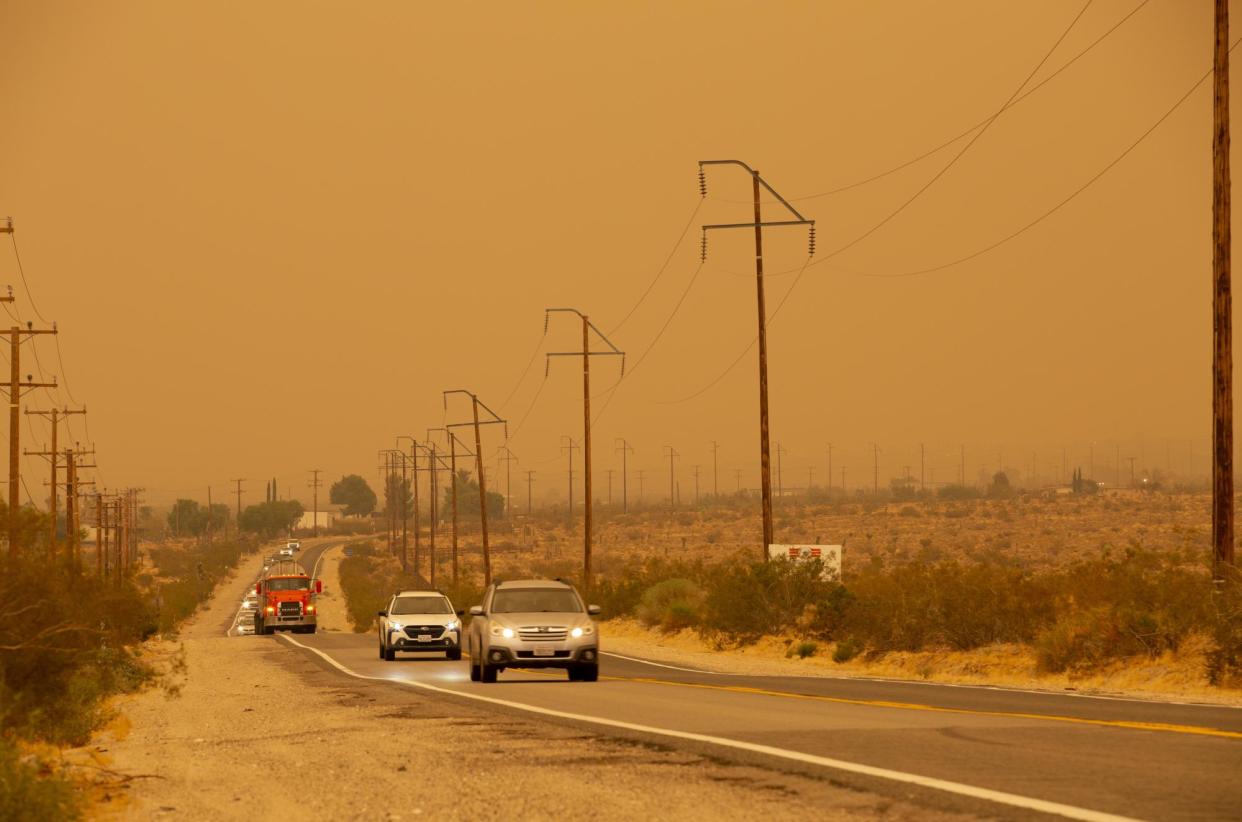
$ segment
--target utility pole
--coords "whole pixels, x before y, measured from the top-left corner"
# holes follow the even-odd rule
[[[527,470],[528,505],[527,512],[529,517],[532,513],[533,509],[532,502],[532,496],[534,479],[536,472],[535,470]]]
[[[318,537],[318,491],[322,484],[319,476],[322,472],[322,469],[311,469],[307,472],[312,475],[309,485],[312,490],[313,500],[313,516],[312,537]],[[402,491],[404,506],[404,488]],[[403,568],[404,566],[404,552],[403,554]]]
[[[412,466],[412,476],[411,480],[413,495],[412,499],[413,509],[414,553],[413,557],[415,574],[420,573],[421,554],[420,550],[421,546],[420,535],[421,523],[418,475],[418,443],[413,437],[406,435],[398,435],[396,441],[399,446],[401,440],[408,439],[411,444],[408,458]]]
[[[236,521],[238,534],[240,538],[240,520],[242,509],[241,504],[242,490],[242,483],[246,481],[245,477],[241,478],[228,480],[235,484],[236,504]]]
[[[841,466],[841,481],[842,491],[845,492],[846,490],[846,474],[847,466]]]
[[[920,443],[920,493],[925,492],[925,444]]]
[[[478,475],[480,516],[485,586],[491,585],[491,562],[488,529],[486,488],[483,462],[480,426],[487,424],[503,424],[505,428],[505,440],[508,440],[507,422],[480,401],[476,395],[464,389],[456,389],[443,391],[444,406],[447,410],[447,397],[451,394],[463,394],[470,397],[472,405],[472,422],[447,424],[446,428],[451,428],[470,425],[474,427],[476,464]],[[480,421],[479,416],[480,406],[492,416],[491,420]]]
[[[808,466],[808,476],[807,497],[810,498],[812,492],[813,484],[814,466]]]
[[[566,453],[568,457],[568,514],[572,519],[573,511],[573,451],[580,450],[580,446],[568,435],[562,435],[562,443],[561,447],[562,453]]]
[[[464,446],[452,431],[447,431],[450,441],[450,472],[452,476],[451,487],[451,509],[452,539],[451,544],[454,573],[454,579],[456,582],[456,570],[458,562],[459,529],[458,484],[456,461],[457,453],[456,449],[458,445]],[[467,456],[476,456],[466,447],[462,455]]]
[[[832,443],[828,443],[827,447],[828,463],[828,475],[827,479],[828,485],[828,489],[830,492],[832,488],[833,474],[832,460],[833,448]]]
[[[676,506],[675,487],[675,471],[674,467],[675,459],[681,456],[672,446],[665,446],[665,455],[669,460],[669,477],[670,499],[670,510],[674,510]]]
[[[695,482],[695,506],[698,507],[700,503],[700,465],[696,464],[692,466],[693,468],[693,474]]]
[[[422,447],[428,456],[428,468],[415,470],[427,470],[430,475],[429,491],[430,495],[429,512],[429,560],[430,570],[429,577],[434,579],[436,564],[436,540],[438,524],[438,486],[437,479],[439,466],[444,461],[439,457],[436,444],[431,435],[431,431],[440,429],[428,429],[425,436],[425,443]],[[455,584],[457,580],[457,567],[454,563],[453,571]]]
[[[625,438],[619,438],[615,441],[620,444],[616,446],[616,452],[621,454],[623,462],[622,473],[623,509],[623,513],[628,513],[628,465],[627,460],[628,454],[633,453],[633,449]]]
[[[641,506],[643,499],[644,482],[645,474],[645,469],[639,469],[637,473],[639,482],[639,491],[638,501]]]
[[[705,167],[709,165],[732,164],[743,168],[752,177],[753,207],[753,223],[703,225],[702,258],[706,259],[706,231],[717,229],[753,228],[755,240],[756,284],[758,328],[760,432],[763,541],[760,552],[763,562],[768,560],[768,546],[773,542],[772,500],[769,425],[767,339],[766,333],[767,315],[764,290],[763,249],[763,227],[803,225],[809,228],[809,253],[814,254],[814,221],[805,218],[764,180],[758,171],[737,160],[711,160],[699,162],[699,182],[702,196],[706,197]],[[761,214],[761,189],[765,189],[797,219],[779,221],[763,222]]]
[[[718,457],[719,443],[714,440],[711,443],[712,447],[713,461],[713,497],[719,497],[718,476]]]
[[[10,557],[16,556],[18,549],[18,524],[21,505],[20,498],[20,458],[21,454],[20,439],[20,403],[23,390],[44,387],[52,388],[57,387],[56,381],[49,383],[35,382],[32,375],[27,375],[25,383],[21,380],[20,363],[21,344],[37,335],[58,333],[55,325],[50,329],[35,329],[29,321],[25,330],[15,325],[10,328],[10,379],[7,386],[10,409],[9,473],[8,548]],[[12,302],[14,297],[10,294],[0,298],[0,302]],[[6,233],[12,233],[12,221],[8,220]]]
[[[1213,140],[1213,392],[1213,578],[1218,584],[1224,582],[1226,570],[1232,574],[1235,557],[1234,538],[1234,504],[1232,385],[1231,229],[1231,186],[1229,156],[1230,146],[1228,0],[1215,0]]]
[[[965,478],[966,474],[965,467],[966,463],[965,448],[964,443],[960,448],[960,469],[959,482],[964,488],[965,484]]]
[[[783,454],[788,451],[783,448],[782,444],[778,441],[777,446],[777,489],[779,497],[783,497]]]
[[[1130,487],[1133,488],[1135,487],[1135,457],[1131,456],[1127,458],[1130,463]]]
[[[58,479],[58,426],[61,419],[74,414],[85,414],[87,409],[60,409],[54,408],[50,411],[32,410],[25,410],[25,415],[35,415],[50,419],[51,429],[51,441],[49,451],[41,454],[48,457],[50,464],[50,498],[49,503],[51,524],[48,548],[49,556],[55,553],[58,508],[57,503]],[[69,523],[67,518],[66,523],[66,534],[68,537],[68,527]]]
[[[520,465],[520,460],[514,455],[508,445],[504,445],[498,450],[503,456],[498,456],[498,461],[505,463],[505,476],[506,482],[505,505],[506,517],[511,513],[511,503],[512,499],[511,488],[511,464],[517,461]]]
[[[621,356],[621,377],[624,378],[625,355],[590,322],[588,316],[573,308],[547,308],[545,312],[545,334],[551,314],[568,312],[577,315],[581,320],[582,348],[580,352],[548,352],[545,362],[545,377],[549,368],[552,357],[561,356],[581,357],[583,365],[583,417],[584,421],[582,450],[584,458],[584,558],[583,585],[584,591],[589,592],[591,585],[591,566],[593,522],[592,455],[590,401],[590,360],[592,356]],[[591,351],[591,332],[611,350],[603,351]]]
[[[213,510],[212,495],[212,490],[211,486],[208,486],[207,491],[207,506],[206,529],[206,533],[207,541],[210,542],[212,538],[212,514]]]
[[[606,469],[607,479],[607,504],[610,510],[612,506],[612,491],[613,485],[612,481],[615,470],[610,468]]]
[[[739,495],[741,491],[741,483],[742,469],[735,469],[736,490]]]

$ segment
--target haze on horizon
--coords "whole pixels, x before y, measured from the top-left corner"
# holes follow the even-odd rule
[[[0,214],[10,214],[38,311],[59,324],[69,387],[87,407],[105,483],[143,486],[151,502],[196,495],[245,476],[251,503],[268,477],[303,498],[307,468],[375,477],[376,450],[467,413],[442,404],[441,390],[467,387],[509,418],[520,469],[537,469],[541,491],[565,482],[560,435],[581,436],[581,377],[571,360],[554,361],[545,383],[542,352],[579,346],[578,328],[558,317],[543,340],[545,307],[579,307],[626,352],[631,370],[595,427],[597,496],[617,437],[628,438],[657,495],[668,477],[662,446],[678,449],[683,499],[694,463],[711,470],[710,441],[720,441],[721,490],[757,483],[755,353],[700,398],[671,404],[714,380],[755,336],[752,236],[712,234],[706,263],[678,311],[673,310],[698,267],[699,223],[749,221],[749,182],[738,170],[712,169],[699,211],[697,160],[742,158],[817,224],[819,252],[769,330],[773,443],[783,444],[786,485],[825,481],[827,443],[854,487],[871,479],[871,442],[881,447],[880,483],[914,465],[923,442],[938,480],[956,478],[960,444],[969,452],[968,478],[1001,459],[1022,471],[1036,453],[1040,473],[1084,464],[1092,442],[1101,480],[1118,449],[1144,467],[1206,474],[1210,407],[1210,84],[1204,83],[1136,149],[1072,202],[1014,240],[959,266],[915,277],[874,277],[936,266],[986,247],[1037,218],[1091,179],[1156,122],[1211,67],[1211,7],[1168,0],[1096,0],[1026,87],[1039,83],[1142,3],[1135,15],[1056,78],[1002,114],[948,172],[898,216],[841,255],[826,257],[889,215],[951,160],[965,140],[884,179],[830,196],[813,196],[885,171],[947,140],[1000,109],[1083,5],[1077,0],[1018,5],[966,0],[928,4],[703,2],[355,5],[346,16],[331,2],[34,4],[4,1],[0,17]],[[796,271],[806,258],[806,233],[790,228],[764,234],[768,271]],[[32,317],[9,246],[0,250],[0,283],[13,283],[23,318]],[[597,393],[615,381],[616,365],[598,357],[592,364]],[[769,278],[769,309],[783,300],[794,273]],[[620,324],[691,224],[649,296]],[[42,369],[55,373],[55,348],[38,341]],[[634,367],[672,314],[672,321],[645,361]]]

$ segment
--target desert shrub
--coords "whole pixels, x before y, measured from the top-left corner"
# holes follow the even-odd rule
[[[426,587],[426,583],[411,568],[403,571],[398,560],[368,541],[354,545],[352,555],[342,559],[339,566],[340,585],[346,601],[346,610],[355,632],[362,633],[369,631],[374,623],[377,612],[386,608],[393,594],[400,590]],[[456,598],[450,594],[456,608],[465,608],[478,602],[459,602],[459,597],[467,592],[461,591]]]
[[[920,512],[914,507],[909,505],[905,505],[898,511],[898,515],[904,517],[917,517],[921,516]]]
[[[0,819],[21,820],[28,822],[56,822],[80,818],[82,808],[71,783],[54,775],[40,773],[44,766],[33,758],[23,756],[12,739],[0,737]]]
[[[782,560],[747,564],[731,563],[715,566],[708,580],[701,632],[727,645],[751,642],[766,634],[780,634],[795,625],[809,605],[815,606],[817,634],[831,634],[843,610],[846,592],[838,582],[822,579],[822,565],[819,561],[793,562]]]
[[[804,659],[815,655],[818,650],[818,643],[811,641],[800,641],[794,648],[794,652],[799,658]]]
[[[863,650],[863,644],[854,638],[848,637],[838,642],[835,647],[832,656],[833,661],[839,664],[847,662],[854,658]]]
[[[705,594],[695,583],[686,579],[674,578],[661,581],[644,591],[634,611],[636,618],[649,627],[659,626],[664,631],[674,631],[693,626],[699,622]]]

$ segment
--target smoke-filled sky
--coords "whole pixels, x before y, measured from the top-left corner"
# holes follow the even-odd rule
[[[1204,82],[1160,126],[1087,189],[1026,232],[962,264],[908,277],[987,248],[1042,216],[1115,161],[1184,96],[1211,66],[1211,2],[1107,0],[1083,1],[802,2],[428,3],[388,2],[7,2],[0,5],[0,214],[9,214],[38,313],[58,323],[68,389],[86,406],[104,485],[142,485],[151,501],[224,492],[228,479],[245,476],[252,502],[269,476],[304,497],[308,469],[376,476],[377,450],[469,414],[465,404],[442,405],[441,390],[466,387],[510,420],[515,471],[536,470],[536,495],[565,486],[562,435],[582,436],[582,380],[576,360],[555,357],[545,382],[543,353],[581,346],[580,326],[558,314],[543,337],[545,307],[578,307],[627,355],[627,376],[609,400],[619,362],[593,357],[595,471],[600,496],[618,437],[628,438],[651,495],[666,494],[670,445],[685,498],[697,463],[709,488],[716,440],[721,490],[758,484],[757,359],[753,349],[709,391],[685,402],[737,360],[756,333],[753,232],[715,231],[699,271],[699,224],[751,221],[750,178],[738,167],[709,168],[707,200],[699,201],[698,160],[743,159],[817,226],[818,254],[803,273],[808,238],[801,227],[765,231],[770,343],[772,441],[781,443],[785,487],[827,484],[827,444],[833,443],[833,484],[870,485],[878,445],[879,481],[919,466],[920,442],[936,483],[957,479],[963,443],[969,480],[1000,465],[1049,480],[1078,464],[1111,481],[1116,465],[1205,473],[1210,412],[1211,82]],[[19,316],[37,321],[6,237],[0,237],[0,281],[15,284]],[[1020,97],[984,129],[890,175],[832,194],[916,158],[989,118]],[[42,500],[43,462],[26,461],[31,496]],[[43,373],[59,373],[54,344],[36,342]],[[64,390],[27,397],[29,408],[72,402]],[[1061,73],[1023,97],[1136,9],[1133,15]],[[48,426],[33,419],[22,446],[41,446]],[[483,445],[491,456],[504,437],[496,425]],[[765,218],[788,217],[765,197]]]

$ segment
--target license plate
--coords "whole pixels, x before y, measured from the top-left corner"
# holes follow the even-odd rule
[[[546,647],[538,647],[533,650],[534,657],[549,657],[554,656],[554,649]]]
[[[432,636],[429,634],[419,634],[416,639],[421,642],[428,642],[432,640]]]

